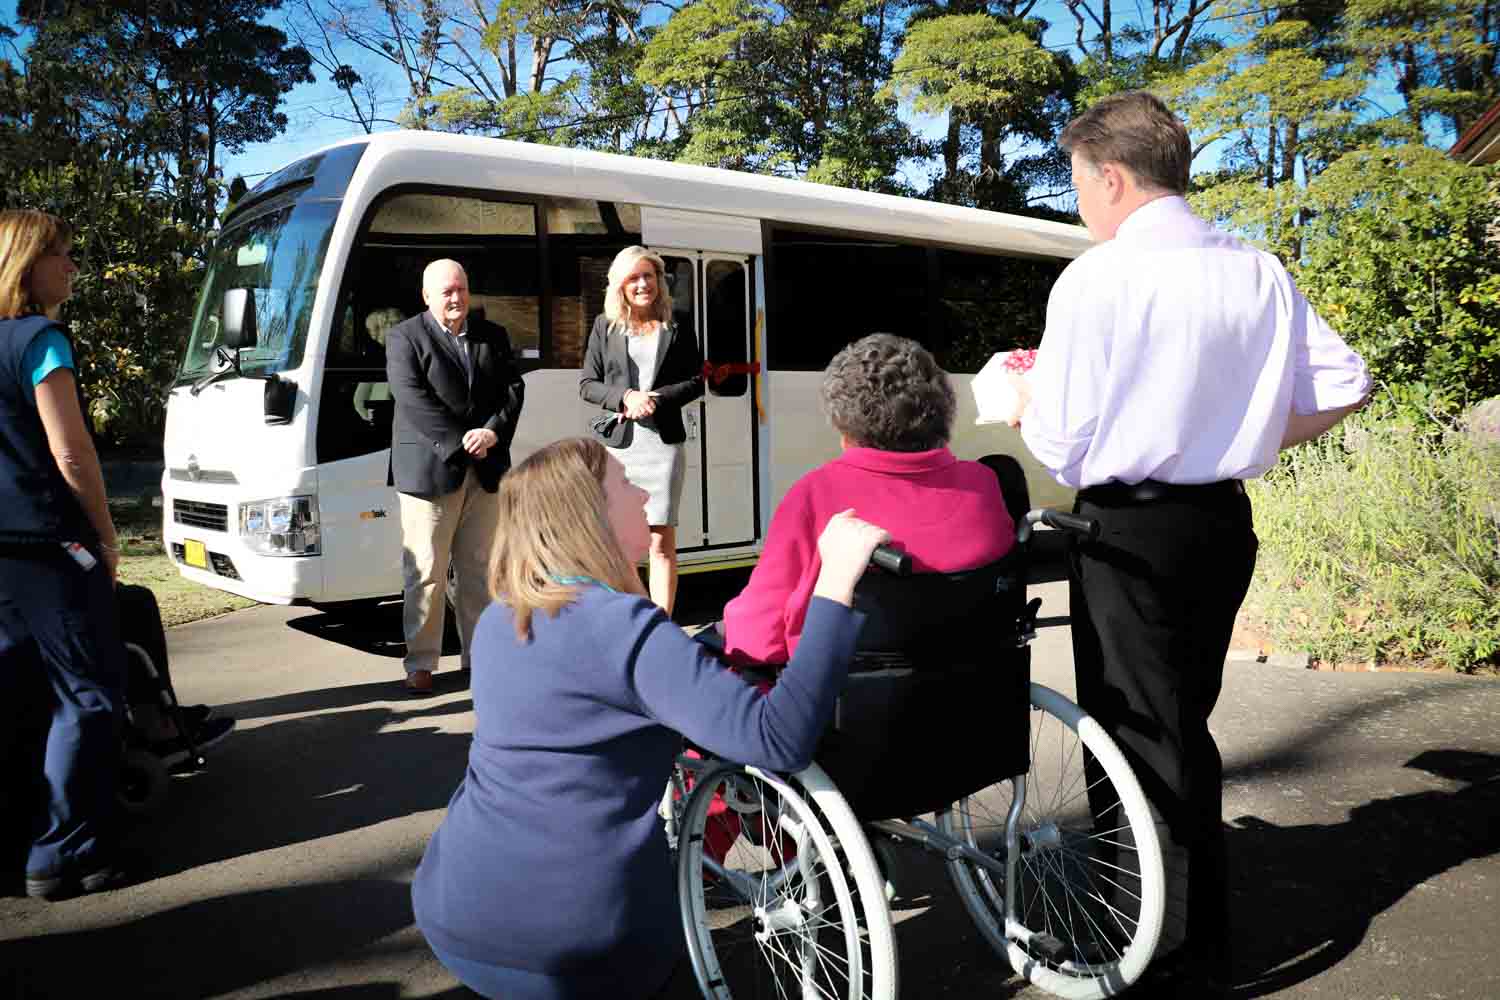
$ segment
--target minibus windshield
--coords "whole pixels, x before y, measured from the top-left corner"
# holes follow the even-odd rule
[[[340,202],[296,197],[307,188],[300,187],[272,196],[243,219],[235,219],[214,243],[176,384],[185,384],[217,369],[214,349],[220,345],[220,309],[225,291],[234,288],[250,288],[254,293],[257,339],[256,345],[239,352],[240,369],[245,373],[263,375],[296,368],[302,361],[318,280]]]

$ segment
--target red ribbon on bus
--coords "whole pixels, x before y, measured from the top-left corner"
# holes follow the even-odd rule
[[[705,360],[702,370],[703,377],[710,385],[717,386],[734,375],[752,375],[759,374],[761,370],[760,362],[738,363],[724,363],[714,364]]]

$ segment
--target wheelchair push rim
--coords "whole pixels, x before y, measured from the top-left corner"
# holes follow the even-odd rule
[[[1118,994],[1142,975],[1159,942],[1165,907],[1165,881],[1156,823],[1144,795],[1120,751],[1104,730],[1075,704],[1050,689],[1031,684],[1031,765],[1028,773],[1005,786],[997,784],[958,801],[937,818],[945,835],[985,855],[983,863],[961,855],[949,861],[950,874],[967,909],[992,947],[1007,958],[1017,974],[1053,994],[1071,1000],[1089,1000]],[[1105,823],[1097,823],[1089,802],[1108,804]]]
[[[682,812],[678,859],[679,893],[691,961],[702,994],[715,1000],[764,996],[850,1000],[894,1000],[896,993],[895,943],[878,869],[864,834],[830,781],[816,765],[788,779],[736,765],[717,765],[700,774]]]

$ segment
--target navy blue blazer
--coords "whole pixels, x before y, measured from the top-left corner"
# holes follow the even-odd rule
[[[693,335],[684,332],[674,323],[665,323],[659,336],[653,390],[658,393],[657,410],[649,420],[666,444],[682,443],[686,437],[681,409],[704,394],[702,355]],[[608,414],[623,411],[623,395],[629,389],[641,389],[631,377],[626,333],[621,325],[611,323],[605,315],[596,318],[590,334],[579,383],[581,399],[600,407]],[[594,436],[609,447],[624,448],[632,442],[634,420],[617,419],[590,425]]]
[[[388,483],[403,493],[426,497],[441,496],[460,488],[471,464],[485,490],[495,493],[501,477],[510,466],[509,449],[524,400],[524,385],[505,328],[470,315],[465,339],[469,339],[473,370],[472,380],[460,354],[460,340],[441,328],[428,311],[390,328],[386,338],[387,375],[394,406],[391,453]],[[495,432],[499,440],[483,459],[473,459],[462,446],[464,432],[481,427]]]

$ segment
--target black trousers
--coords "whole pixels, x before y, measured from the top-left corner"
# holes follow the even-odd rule
[[[1075,545],[1070,560],[1071,625],[1079,704],[1109,730],[1128,760],[1157,816],[1166,857],[1168,910],[1162,945],[1164,952],[1179,943],[1201,957],[1229,955],[1227,870],[1222,812],[1222,760],[1207,723],[1219,696],[1234,620],[1249,586],[1257,549],[1248,497],[1239,489],[1203,488],[1141,503],[1113,495],[1099,501],[1082,491],[1074,511],[1100,520],[1101,539]],[[1093,801],[1092,807],[1104,830],[1118,827],[1110,801]]]

